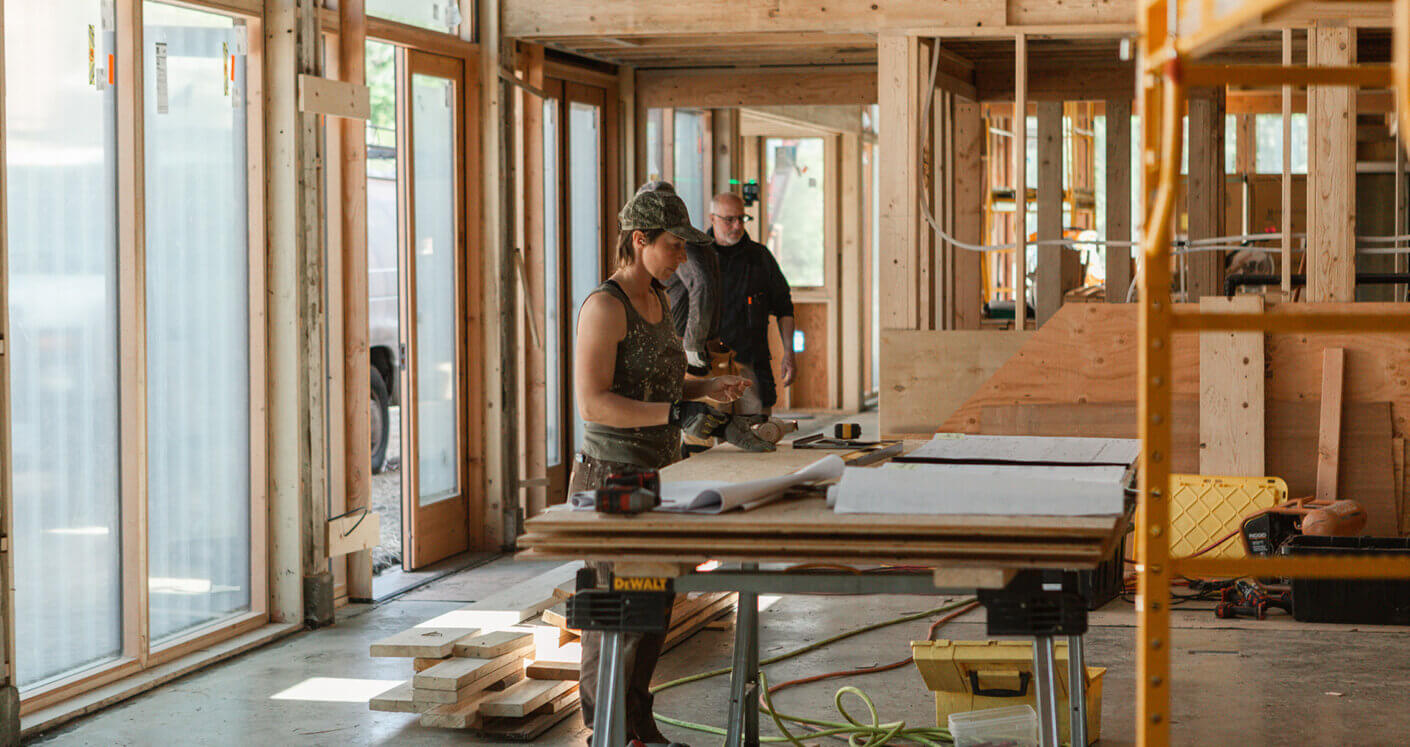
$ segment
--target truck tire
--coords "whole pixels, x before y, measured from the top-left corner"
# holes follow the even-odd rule
[[[371,411],[371,435],[372,439],[371,460],[371,471],[375,474],[381,472],[384,466],[390,437],[389,396],[387,386],[378,370],[374,367],[370,373],[371,395],[370,407]]]

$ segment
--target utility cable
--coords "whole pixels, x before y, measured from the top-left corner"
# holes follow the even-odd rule
[[[859,689],[850,686],[839,689],[833,703],[845,721],[840,722],[815,719],[778,712],[772,705],[765,675],[760,670],[760,697],[766,710],[785,737],[762,737],[760,742],[802,745],[783,725],[782,721],[820,728],[806,735],[811,739],[827,736],[846,736],[852,747],[877,747],[891,740],[904,740],[935,747],[952,741],[947,729],[936,727],[906,727],[904,722],[880,723],[873,700]],[[971,597],[931,609],[856,628],[760,661],[760,667],[791,659],[843,640],[876,630],[948,612],[957,613],[941,619],[931,626],[930,635],[944,622],[972,608],[978,602]],[[666,682],[651,689],[653,694],[669,689],[731,673],[733,668],[725,667]],[[682,720],[659,714],[654,714],[658,721],[682,728],[724,737],[726,730],[719,727]],[[863,723],[852,717],[842,704],[843,695],[851,695],[862,700],[871,717],[871,723]],[[784,683],[774,689],[782,689],[792,683]]]

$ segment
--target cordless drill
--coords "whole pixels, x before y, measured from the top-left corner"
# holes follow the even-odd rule
[[[651,510],[660,505],[660,480],[658,471],[649,470],[638,472],[616,473],[609,475],[604,486],[595,491],[595,510],[600,513],[618,515],[632,515]]]

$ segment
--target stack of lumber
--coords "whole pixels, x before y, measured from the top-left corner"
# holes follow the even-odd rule
[[[583,563],[574,561],[480,601],[374,643],[370,649],[371,656],[410,658],[410,679],[371,699],[370,710],[419,714],[422,726],[473,730],[493,738],[531,741],[579,709],[577,686],[581,648],[578,632],[568,629],[563,614],[565,600],[573,593],[576,573]],[[678,594],[666,643],[667,649],[734,609],[735,594]]]
[[[1110,555],[1128,520],[1117,516],[1041,516],[951,515],[897,516],[834,513],[820,497],[790,496],[751,510],[708,515],[655,512],[625,517],[555,507],[529,520],[518,542],[526,557],[577,558],[618,562],[697,564],[711,560],[726,562],[771,562],[955,566],[1092,568]],[[710,480],[735,482],[784,475],[811,463],[829,452],[810,449],[781,448],[772,453],[744,454],[731,445],[721,445],[664,468],[660,476],[664,482]],[[921,442],[907,442],[905,451],[915,449]]]

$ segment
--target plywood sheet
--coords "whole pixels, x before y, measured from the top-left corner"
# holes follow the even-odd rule
[[[983,407],[1001,405],[1127,403],[1136,402],[1137,332],[1135,304],[1067,304],[999,371],[947,418],[940,406],[920,414],[923,421],[942,424],[941,430],[980,433]],[[1391,402],[1394,431],[1401,436],[1410,435],[1410,345],[1400,333],[1368,332],[1364,333],[1267,334],[1265,395],[1268,401],[1320,401],[1323,350],[1334,347],[1346,349],[1344,396],[1347,402]],[[1193,401],[1199,398],[1198,335],[1180,333],[1172,338],[1172,396]],[[1280,310],[1290,315],[1346,309],[1400,317],[1410,314],[1410,304],[1380,303],[1338,304],[1282,303]],[[942,372],[932,366],[930,376],[943,386]],[[887,402],[883,393],[883,418]]]
[[[1264,416],[1264,336],[1262,332],[1203,332],[1199,334],[1200,357],[1200,474],[1251,477],[1263,476],[1265,469]],[[1200,299],[1201,313],[1217,314],[1223,312],[1257,313],[1263,311],[1263,299],[1259,296],[1242,296],[1233,298],[1207,297]]]
[[[910,434],[931,433],[1025,346],[1035,333],[1019,332],[955,330],[946,331],[883,330],[881,338],[881,430],[883,434]]]
[[[1393,461],[1391,454],[1391,420],[1389,403],[1346,403],[1343,407],[1340,467],[1338,477],[1338,496],[1361,502],[1368,515],[1366,533],[1376,536],[1399,536],[1399,529],[1394,507]],[[1268,472],[1286,480],[1292,498],[1315,495],[1320,411],[1319,402],[1270,404],[1267,427],[1269,436]]]

